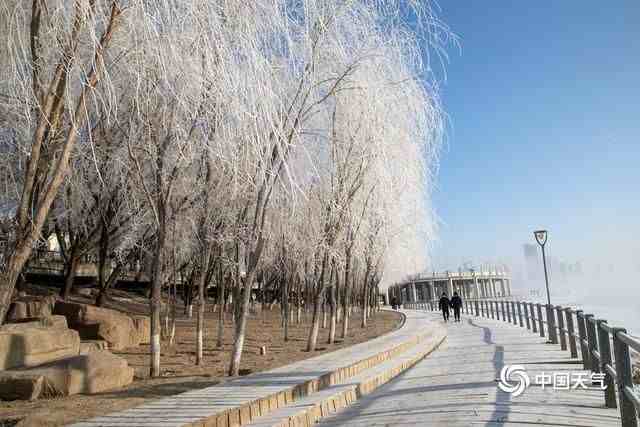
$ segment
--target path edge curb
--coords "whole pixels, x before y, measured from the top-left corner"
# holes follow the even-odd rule
[[[380,364],[412,348],[432,336],[433,330],[428,333],[417,335],[396,346],[354,363],[337,369],[314,379],[306,381],[281,392],[275,393],[239,406],[219,412],[190,423],[183,424],[182,427],[238,427],[250,423],[253,419],[267,415],[271,412],[291,404],[316,392],[323,390]],[[402,318],[400,326],[386,334],[381,335],[381,337],[403,328],[407,320],[406,314],[400,311],[394,311],[400,314]],[[427,356],[425,353],[419,360],[415,360],[412,364],[393,376],[386,379],[385,383]],[[438,347],[446,337],[446,333],[434,348]],[[376,387],[384,383],[380,383]]]

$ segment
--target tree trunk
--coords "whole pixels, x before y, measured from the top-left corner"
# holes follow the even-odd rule
[[[329,302],[330,310],[329,331],[328,344],[333,344],[335,340],[336,326],[336,320],[337,322],[336,316],[337,314],[335,298],[335,294],[336,290],[334,285],[329,288]]]
[[[312,352],[316,350],[317,341],[320,325],[320,312],[322,309],[323,294],[323,290],[321,289],[315,299],[313,306],[313,310],[312,323],[308,340],[307,351]]]
[[[363,284],[362,307],[362,320],[361,327],[364,328],[367,326],[368,305],[369,289],[369,285],[370,267],[368,264],[364,276]]]
[[[289,328],[290,317],[289,296],[289,289],[287,277],[285,276],[282,286],[283,288],[282,297],[282,301],[284,312],[284,341],[287,342],[289,337],[288,338]]]
[[[177,294],[176,295],[175,283],[174,285],[174,291],[171,300],[170,324],[169,331],[169,346],[173,346],[175,337],[176,327]]]
[[[322,310],[322,328],[325,329],[327,328],[327,318],[326,301],[323,301],[322,304],[321,308]]]
[[[72,291],[77,269],[79,262],[80,258],[76,255],[76,251],[74,247],[71,253],[65,277],[65,281],[63,290],[62,294],[62,298],[67,301]]]
[[[218,313],[217,338],[216,346],[220,350],[223,346],[224,325],[225,315],[225,307],[226,303],[225,292],[225,285],[226,281],[224,277],[221,264],[220,266],[219,277],[219,301],[220,309]]]
[[[196,365],[204,365],[203,350],[205,307],[205,301],[207,273],[206,269],[210,262],[211,254],[211,245],[207,244],[201,261],[201,267],[198,278],[198,303],[196,339],[197,343],[196,354]]]
[[[312,323],[308,339],[307,351],[311,352],[315,351],[320,323],[320,311],[322,310],[324,299],[324,281],[327,259],[327,255],[325,255],[322,262],[319,279],[316,286],[316,293],[314,299]]]
[[[251,290],[255,274],[255,269],[252,269],[246,276],[244,286],[244,291],[238,315],[236,319],[234,342],[229,369],[229,376],[236,376],[239,374],[241,358],[244,344],[249,307],[251,298]]]
[[[296,293],[296,324],[300,324],[301,322],[301,283],[300,279],[297,280]]]
[[[150,377],[159,377],[161,373],[160,368],[161,342],[160,338],[161,334],[162,279],[163,259],[163,255],[165,239],[165,228],[164,213],[162,209],[159,209],[160,222],[156,244],[155,252],[152,263],[151,295],[150,296],[151,328],[150,329],[151,337],[150,341],[151,345],[151,356]]]

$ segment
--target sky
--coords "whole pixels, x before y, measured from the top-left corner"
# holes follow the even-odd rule
[[[447,141],[442,151],[437,187],[433,196],[434,207],[441,220],[439,238],[433,251],[434,269],[454,269],[464,261],[522,263],[523,243],[534,243],[532,231],[541,227],[549,230],[548,254],[569,261],[584,260],[588,265],[598,259],[640,266],[640,196],[640,8],[640,2],[629,0],[602,1],[554,0],[523,1],[493,0],[488,1],[441,1],[439,15],[459,38],[460,50],[450,45],[446,76],[441,72],[443,106],[450,119]]]

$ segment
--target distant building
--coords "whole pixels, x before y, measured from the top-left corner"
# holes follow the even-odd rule
[[[540,259],[538,255],[538,250],[536,245],[527,243],[523,245],[523,246],[526,276],[528,280],[535,280],[541,277],[541,263]]]

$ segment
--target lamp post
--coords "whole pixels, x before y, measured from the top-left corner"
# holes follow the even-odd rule
[[[555,320],[554,311],[551,305],[549,287],[548,276],[546,262],[545,246],[548,236],[547,230],[534,230],[534,236],[537,242],[540,246],[542,250],[543,265],[545,277],[545,281],[547,296],[546,315],[547,313],[547,323],[550,343],[557,344],[558,341],[557,336],[557,332],[555,326]]]
[[[547,241],[548,234],[547,230],[538,230],[534,232],[534,236],[537,242],[540,246],[542,250],[543,265],[544,271],[546,288],[548,305],[551,305],[549,287],[548,276],[546,262],[545,245]]]

